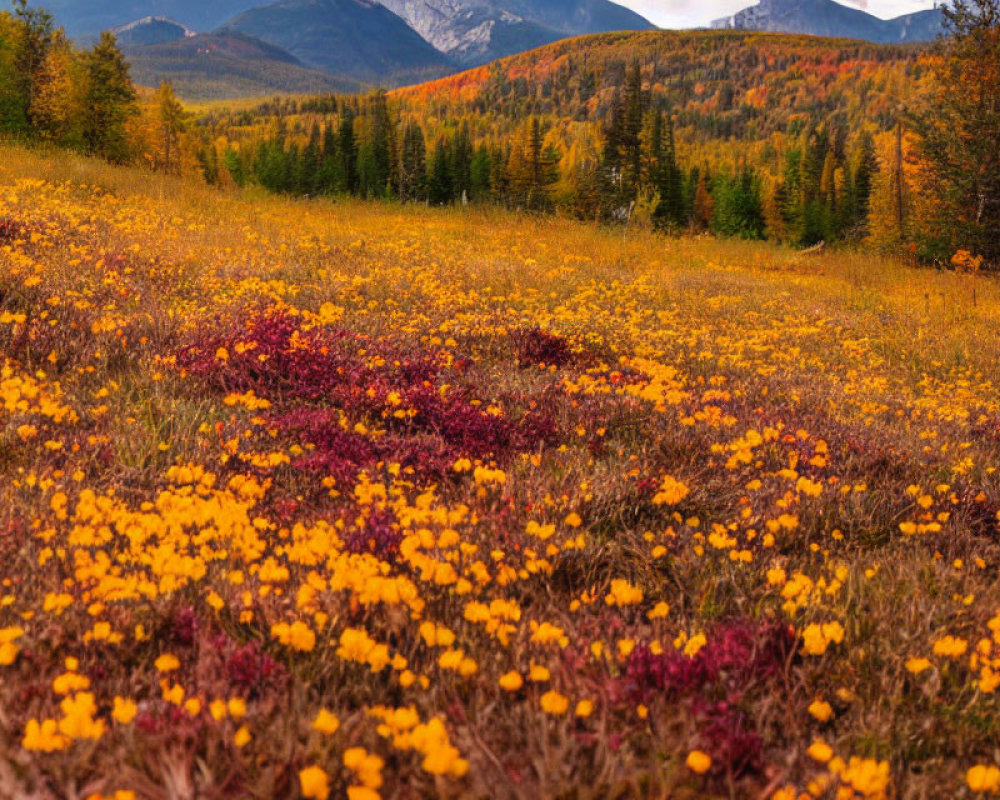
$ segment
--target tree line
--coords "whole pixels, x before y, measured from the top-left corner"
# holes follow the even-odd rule
[[[626,222],[639,218],[665,230],[708,230],[719,235],[758,239],[770,237],[803,244],[862,237],[865,230],[874,175],[878,169],[871,135],[861,134],[849,143],[844,128],[805,126],[792,137],[797,144],[784,155],[783,181],[771,192],[766,192],[761,172],[744,159],[713,172],[707,165],[682,165],[678,156],[672,112],[643,89],[641,66],[634,62],[600,126],[590,153],[564,152],[554,143],[559,121],[533,116],[525,120],[506,141],[474,136],[466,119],[431,141],[422,124],[393,110],[385,93],[377,92],[363,98],[331,96],[308,103],[311,121],[307,129],[289,131],[281,104],[266,106],[256,112],[275,120],[273,131],[248,147],[227,146],[221,153],[210,136],[198,155],[209,182],[256,183],[273,192],[315,196],[348,195],[441,205],[462,202],[493,202],[530,211],[557,211],[583,219]]]

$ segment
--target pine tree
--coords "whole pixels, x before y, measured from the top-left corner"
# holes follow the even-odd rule
[[[684,182],[682,173],[677,164],[676,157],[675,141],[672,118],[658,110],[652,113],[651,133],[649,138],[650,160],[652,164],[649,181],[652,186],[659,195],[659,202],[654,212],[654,219],[660,225],[675,228],[683,226],[688,221],[684,199]]]
[[[337,152],[339,156],[341,166],[339,171],[342,182],[337,191],[347,194],[355,194],[358,188],[357,167],[358,154],[354,131],[354,113],[348,105],[343,108],[339,127]]]
[[[476,150],[473,156],[470,168],[470,199],[478,201],[488,198],[491,191],[491,183],[492,163],[489,150],[485,144],[481,144]]]
[[[247,179],[247,170],[239,154],[233,147],[229,146],[224,153],[223,162],[226,170],[233,182],[238,187],[242,187],[246,185]]]
[[[423,132],[420,126],[415,122],[410,122],[405,129],[400,157],[399,184],[399,198],[404,201],[424,199],[426,192],[426,146]]]
[[[936,195],[937,220],[932,220],[933,227],[946,227],[951,233],[949,248],[971,250],[985,257],[989,263],[1000,267],[1000,0],[954,0],[943,7],[947,37],[942,39],[933,70],[935,87],[930,99],[911,120],[920,136],[919,153],[928,174],[928,186]],[[938,252],[939,257],[950,257],[950,253]]]
[[[28,6],[28,0],[13,0],[14,13],[20,28],[20,34],[16,42],[14,65],[17,77],[15,93],[17,109],[15,116],[20,117],[21,133],[36,128],[36,120],[32,117],[31,108],[43,84],[45,63],[53,38],[53,17],[43,9]]]
[[[636,61],[631,66],[626,75],[623,113],[622,117],[623,127],[621,140],[622,154],[622,181],[623,193],[628,200],[634,200],[642,186],[642,146],[641,135],[645,106],[642,88],[642,77],[640,64]]]
[[[428,179],[428,200],[435,205],[444,205],[450,203],[454,197],[453,191],[451,170],[449,164],[447,141],[442,137],[436,144],[432,165]]]
[[[131,153],[126,127],[127,121],[138,113],[136,95],[130,78],[128,65],[118,47],[114,36],[105,30],[100,40],[86,56],[86,91],[84,97],[83,140],[89,153],[120,163],[127,161]]]
[[[361,193],[369,197],[384,197],[388,192],[393,172],[393,128],[389,112],[387,98],[384,91],[379,90],[371,96],[371,135],[365,151],[366,158],[364,183]]]
[[[21,34],[20,25],[8,12],[0,12],[0,133],[15,134],[27,132],[27,105],[22,89],[21,75],[17,67],[17,54],[18,44]]]
[[[450,166],[454,198],[469,197],[471,191],[471,171],[473,152],[471,138],[468,123],[464,123],[455,136],[451,143],[450,152]]]
[[[749,239],[763,239],[766,231],[760,180],[755,171],[745,165],[735,176],[718,176],[713,194],[715,205],[711,223],[711,231],[717,235]]]
[[[610,115],[604,127],[603,136],[603,168],[608,186],[617,196],[610,202],[619,205],[624,194],[623,183],[625,134],[625,105],[617,89],[611,103]]]

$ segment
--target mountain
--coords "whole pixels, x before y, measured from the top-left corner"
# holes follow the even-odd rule
[[[477,65],[574,35],[621,30],[647,30],[655,26],[639,15],[609,0],[463,0],[381,0],[382,4],[404,19],[431,44],[465,66]]]
[[[711,27],[733,29],[806,34],[838,38],[860,39],[880,43],[891,43],[931,41],[942,32],[943,14],[939,9],[926,10],[887,20],[880,19],[859,9],[847,7],[831,0],[762,0],[758,5],[746,8],[731,16],[715,20]]]
[[[86,0],[32,0],[31,5],[44,7],[55,15],[57,24],[65,28],[68,34],[75,38],[92,38],[102,30],[114,28],[148,16],[163,17],[178,21],[196,30],[210,30],[220,25],[235,15],[255,6],[267,4],[271,0]]]
[[[115,28],[111,31],[116,37],[120,45],[124,47],[131,46],[154,45],[172,42],[195,36],[195,32],[183,25],[165,17],[157,17],[149,16]]]
[[[364,81],[397,84],[438,77],[456,70],[453,62],[427,42],[396,14],[374,0],[282,0],[269,5],[248,10],[226,23],[220,30],[250,35],[286,50],[307,66]]]
[[[127,46],[123,48],[130,64],[133,81],[142,86],[155,86],[164,81],[170,81],[178,95],[187,100],[202,100],[238,97],[260,97],[282,92],[324,93],[359,91],[362,87],[359,82],[304,67],[294,56],[279,48],[254,38],[234,32],[193,35],[167,43]]]

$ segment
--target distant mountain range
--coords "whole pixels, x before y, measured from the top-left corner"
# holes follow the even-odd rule
[[[338,82],[393,86],[431,79],[574,35],[601,31],[653,29],[651,22],[609,0],[276,0],[61,0],[35,0],[55,14],[56,20],[71,36],[87,41],[109,28],[118,35],[135,68],[137,81],[173,80],[190,88],[199,83],[216,83],[239,73],[247,89],[267,87],[266,72],[283,63],[282,76],[273,82],[283,87],[296,68],[325,72]],[[282,55],[247,46],[249,37],[280,51]],[[302,76],[304,86],[314,86],[316,76]],[[204,39],[206,35],[243,38]],[[195,38],[194,30],[212,32]]]
[[[715,20],[712,24],[713,28],[808,34],[837,38],[861,39],[879,43],[923,42],[935,39],[942,32],[943,14],[940,9],[925,10],[887,20],[880,19],[859,9],[848,7],[832,0],[762,0],[759,4],[744,9],[731,16]]]
[[[106,28],[114,29],[131,61],[137,82],[154,84],[169,79],[183,95],[201,97],[232,93],[314,92],[336,87],[372,85],[396,86],[431,79],[576,35],[622,30],[647,30],[656,27],[639,15],[610,0],[276,0],[36,0],[52,11],[71,36],[87,40]],[[712,27],[808,34],[889,43],[929,41],[941,32],[943,14],[937,9],[885,20],[830,0],[761,0],[760,4],[714,22]]]
[[[307,66],[369,82],[410,83],[438,77],[455,71],[455,64],[423,38],[399,17],[376,0],[281,0],[275,3],[246,11],[225,24],[220,30],[252,36],[285,50]]]

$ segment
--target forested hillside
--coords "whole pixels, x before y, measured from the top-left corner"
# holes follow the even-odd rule
[[[210,146],[202,152],[211,180],[257,181],[273,190],[294,193],[353,193],[441,203],[490,199],[535,210],[556,210],[586,219],[645,219],[676,230],[692,228],[754,238],[766,237],[810,245],[822,241],[899,238],[896,195],[886,189],[898,164],[894,146],[901,105],[920,88],[925,70],[922,49],[779,35],[720,32],[603,34],[559,43],[442,80],[381,95],[272,101],[234,114],[217,109],[200,121]]]

